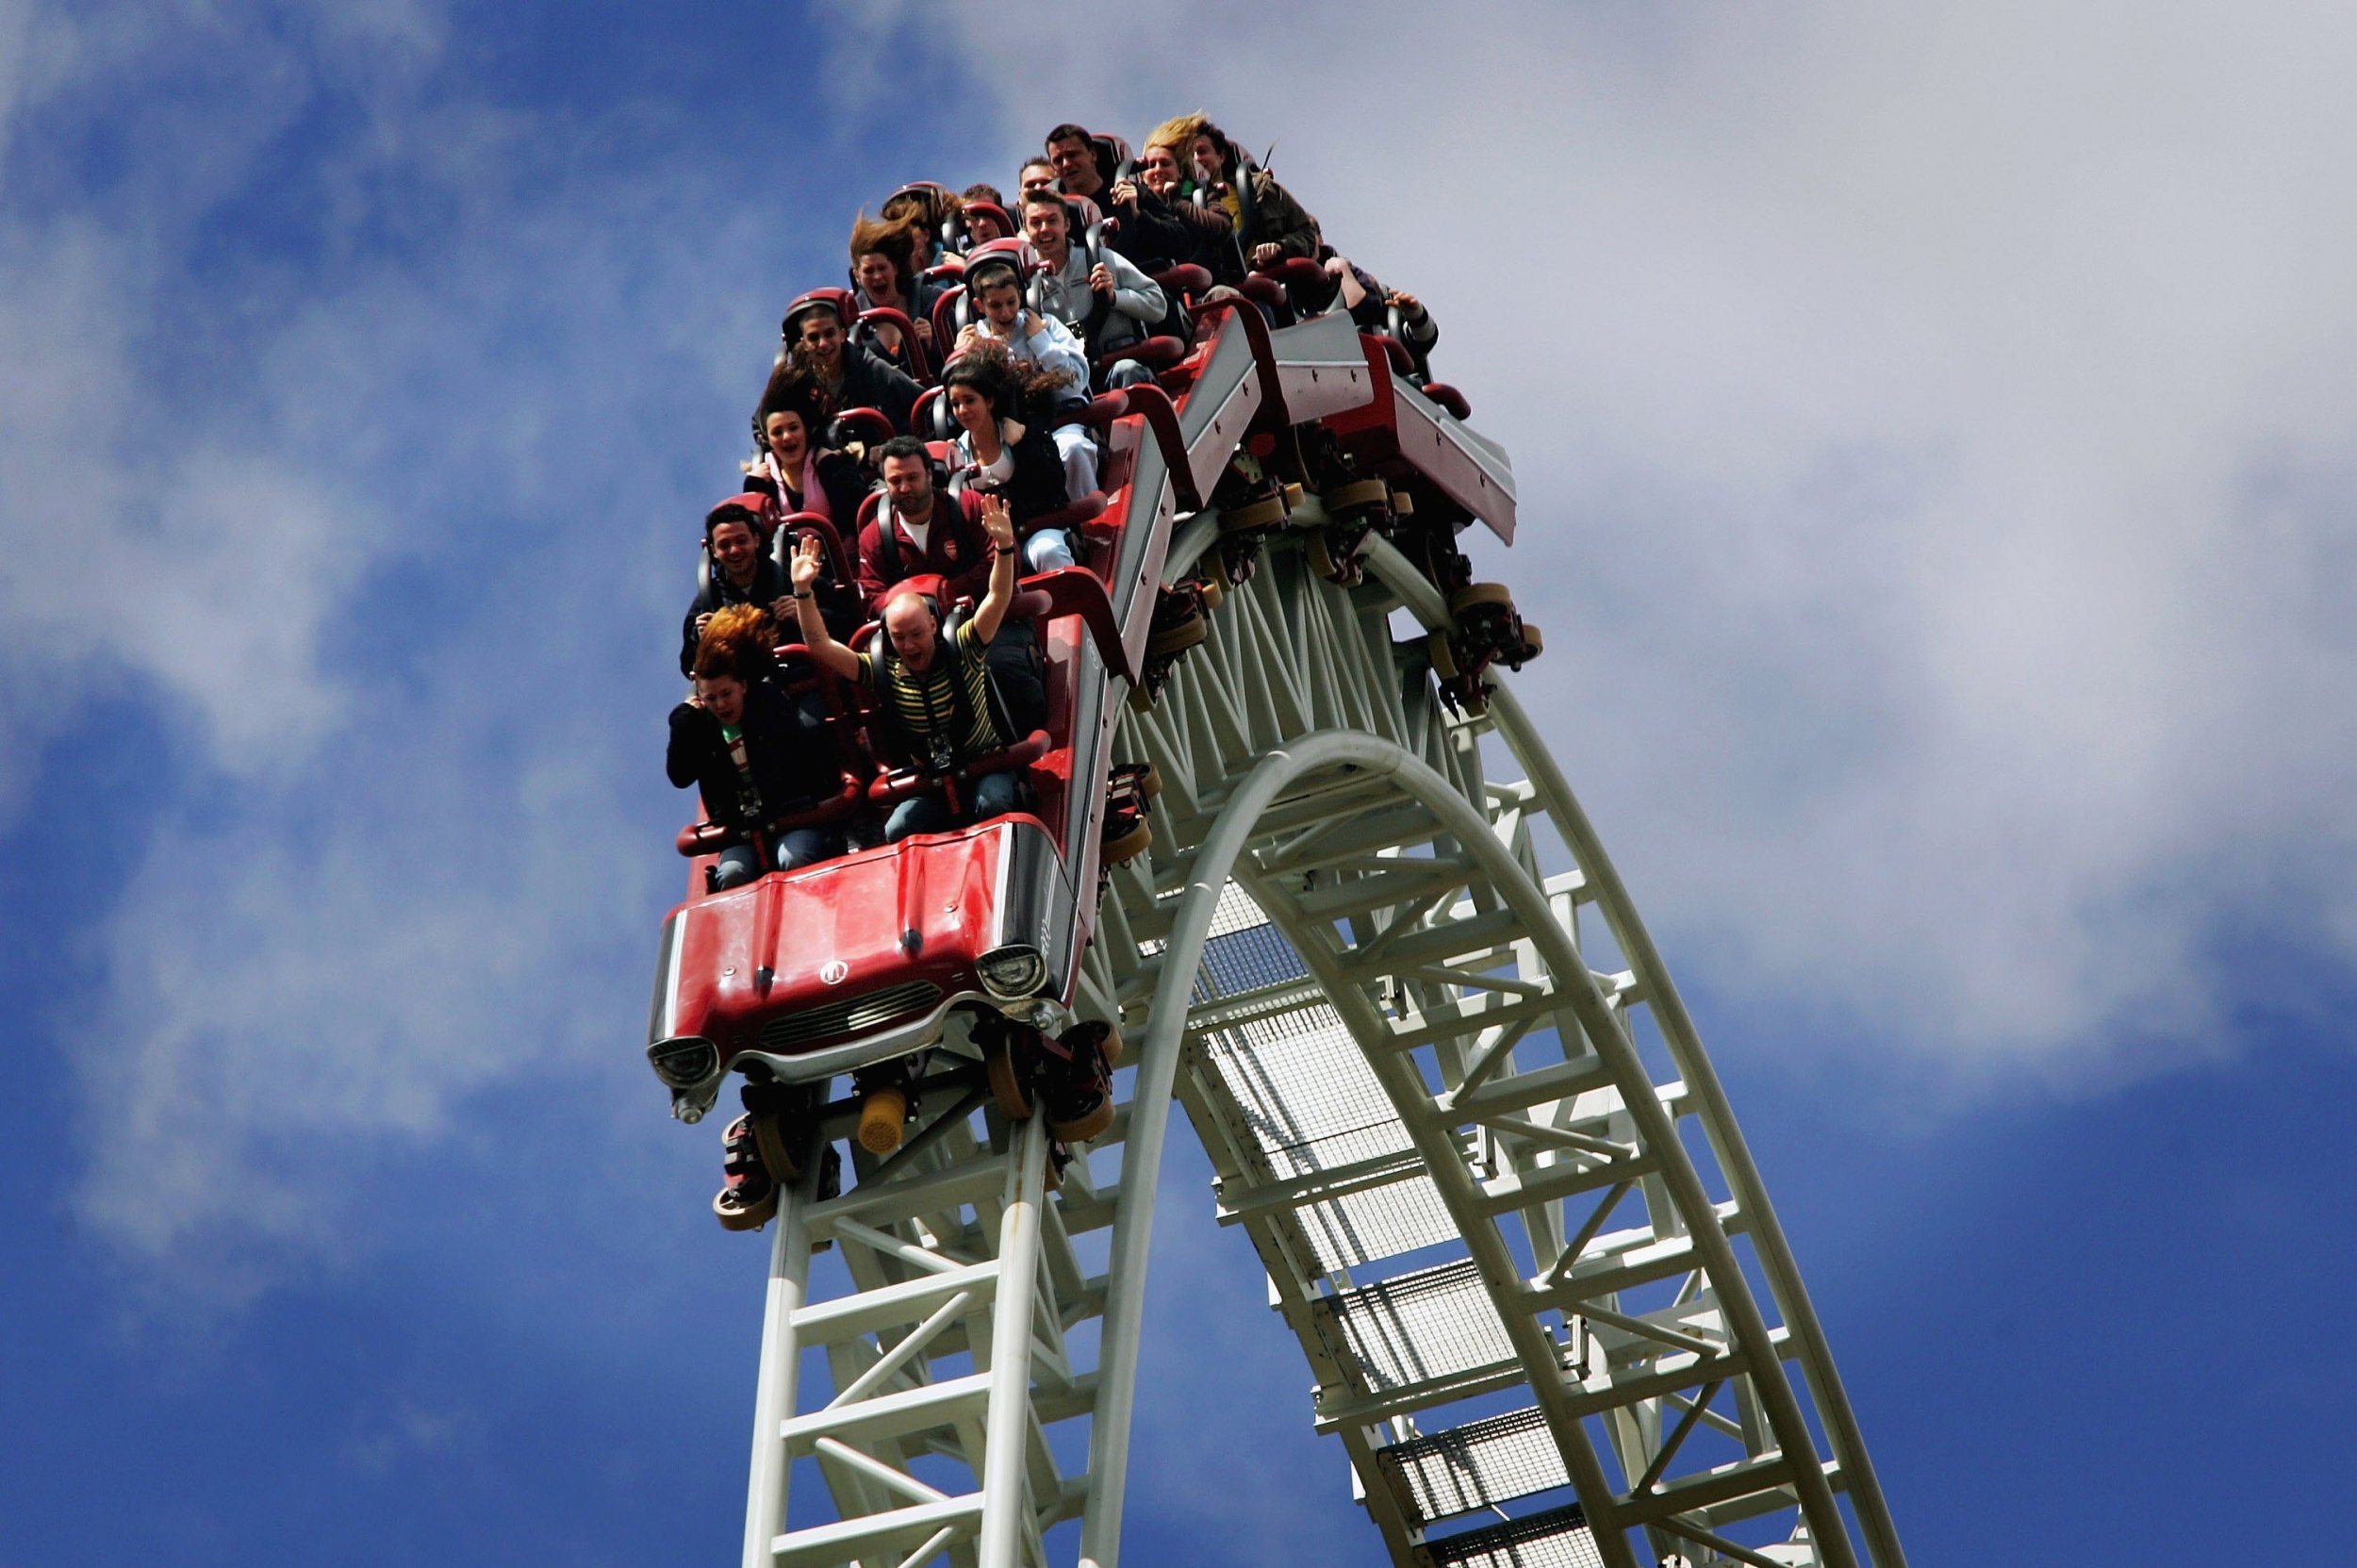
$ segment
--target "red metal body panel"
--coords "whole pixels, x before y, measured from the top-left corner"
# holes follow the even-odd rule
[[[941,834],[920,835],[689,901],[680,907],[678,976],[668,1033],[707,1037],[719,1048],[724,1062],[758,1044],[761,1026],[768,1021],[914,981],[930,982],[948,996],[975,989],[974,960],[995,941],[993,903],[1011,821],[1037,820],[1018,817]],[[846,1037],[840,1032],[796,1042],[796,1050],[816,1049]]]

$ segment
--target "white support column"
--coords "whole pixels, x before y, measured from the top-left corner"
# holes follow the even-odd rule
[[[1024,1461],[1030,1417],[1032,1323],[1039,1263],[1046,1142],[1044,1108],[1015,1129],[1015,1153],[1009,1164],[999,1229],[997,1294],[993,1312],[990,1368],[991,1387],[985,1426],[980,1568],[1019,1568],[1023,1545],[1030,1532]]]
[[[770,1568],[772,1543],[784,1527],[790,1462],[783,1427],[794,1409],[799,1354],[793,1320],[806,1295],[809,1257],[804,1180],[783,1190],[773,1230],[757,1388],[742,1568]]]

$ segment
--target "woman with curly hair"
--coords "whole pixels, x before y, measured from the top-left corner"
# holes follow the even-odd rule
[[[772,834],[772,825],[788,814],[809,808],[835,793],[839,771],[824,731],[776,685],[773,651],[777,630],[767,609],[737,603],[712,613],[694,661],[695,694],[671,711],[666,772],[674,787],[698,786],[707,817],[733,830],[745,840],[720,851],[715,883],[719,889],[741,885],[765,870],[758,837],[771,835],[775,868],[790,870],[844,852],[841,832],[828,828],[800,828]]]
[[[1017,417],[1027,408],[1052,395],[1058,378],[1036,369],[1019,370],[999,344],[981,341],[952,362],[942,380],[951,419],[962,428],[954,446],[975,488],[1005,498],[1030,570],[1041,571],[1076,564],[1067,534],[1061,528],[1032,528],[1033,520],[1063,506],[1068,499],[1063,461],[1047,429]]]
[[[1266,170],[1254,164],[1225,132],[1198,111],[1162,122],[1146,139],[1146,146],[1171,149],[1185,172],[1178,189],[1200,203],[1224,208],[1248,266],[1263,266],[1285,257],[1315,258],[1321,243],[1319,224]]]
[[[774,368],[752,417],[754,457],[741,464],[748,488],[775,495],[783,513],[812,512],[844,528],[854,517],[866,487],[857,463],[849,454],[822,446],[823,435],[834,412],[833,397],[809,368],[789,360]]]

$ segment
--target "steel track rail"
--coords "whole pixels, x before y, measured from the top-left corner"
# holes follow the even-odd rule
[[[1135,1070],[1102,1149],[1120,1147],[1120,1182],[1099,1186],[1084,1155],[1045,1198],[1038,1122],[1012,1124],[948,1090],[909,1155],[822,1203],[803,1185],[784,1195],[773,1240],[744,1562],[1046,1566],[1047,1531],[1078,1515],[1082,1564],[1117,1563],[1157,1181],[1173,1100],[1186,1110],[1218,1173],[1222,1222],[1246,1230],[1319,1382],[1314,1425],[1340,1436],[1392,1560],[1425,1564],[1726,1562],[1899,1566],[1904,1560],[1796,1266],[1676,992],[1564,779],[1507,689],[1478,723],[1443,716],[1416,642],[1393,646],[1391,613],[1446,629],[1446,602],[1379,536],[1362,545],[1368,582],[1344,590],[1308,573],[1299,545],[1326,518],[1310,496],[1148,713],[1108,710],[1091,751],[1156,761],[1165,781],[1150,855],[1113,871],[1080,986],[1090,1008],[1124,1018]],[[1360,406],[1376,391],[1332,322],[1271,336],[1224,325],[1183,412],[1186,481],[1206,493],[1240,432],[1272,404],[1308,419]],[[1144,448],[1136,470],[1150,493],[1114,566],[1117,619],[1141,648],[1151,585],[1181,576],[1219,535],[1215,514],[1180,515],[1173,476]],[[1510,536],[1513,490],[1503,454],[1401,385],[1388,388],[1456,492],[1488,497]],[[823,1478],[836,1517],[788,1520],[788,1477],[799,1464]],[[1301,1060],[1353,1062],[1357,1099],[1330,1105],[1332,1075],[1304,1089]],[[1062,1474],[1048,1430],[1087,1418],[1086,1471]],[[1525,780],[1488,781],[1482,735],[1495,733]],[[814,1410],[799,1373],[819,1345],[835,1392]],[[1108,1266],[1088,1275],[1074,1239],[1110,1225]],[[1579,926],[1592,909],[1610,954],[1591,969]],[[1067,1335],[1101,1317],[1094,1368]]]

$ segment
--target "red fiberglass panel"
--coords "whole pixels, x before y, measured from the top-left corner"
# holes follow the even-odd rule
[[[948,834],[918,836],[689,902],[684,909],[673,1034],[701,1034],[717,1044],[724,1060],[756,1045],[761,1025],[768,1020],[913,981],[931,981],[946,995],[973,988],[974,959],[990,945],[995,925],[993,904],[1006,834],[986,826]],[[837,1042],[832,1036],[797,1042],[799,1051]],[[910,932],[917,933],[913,953],[903,941]]]

